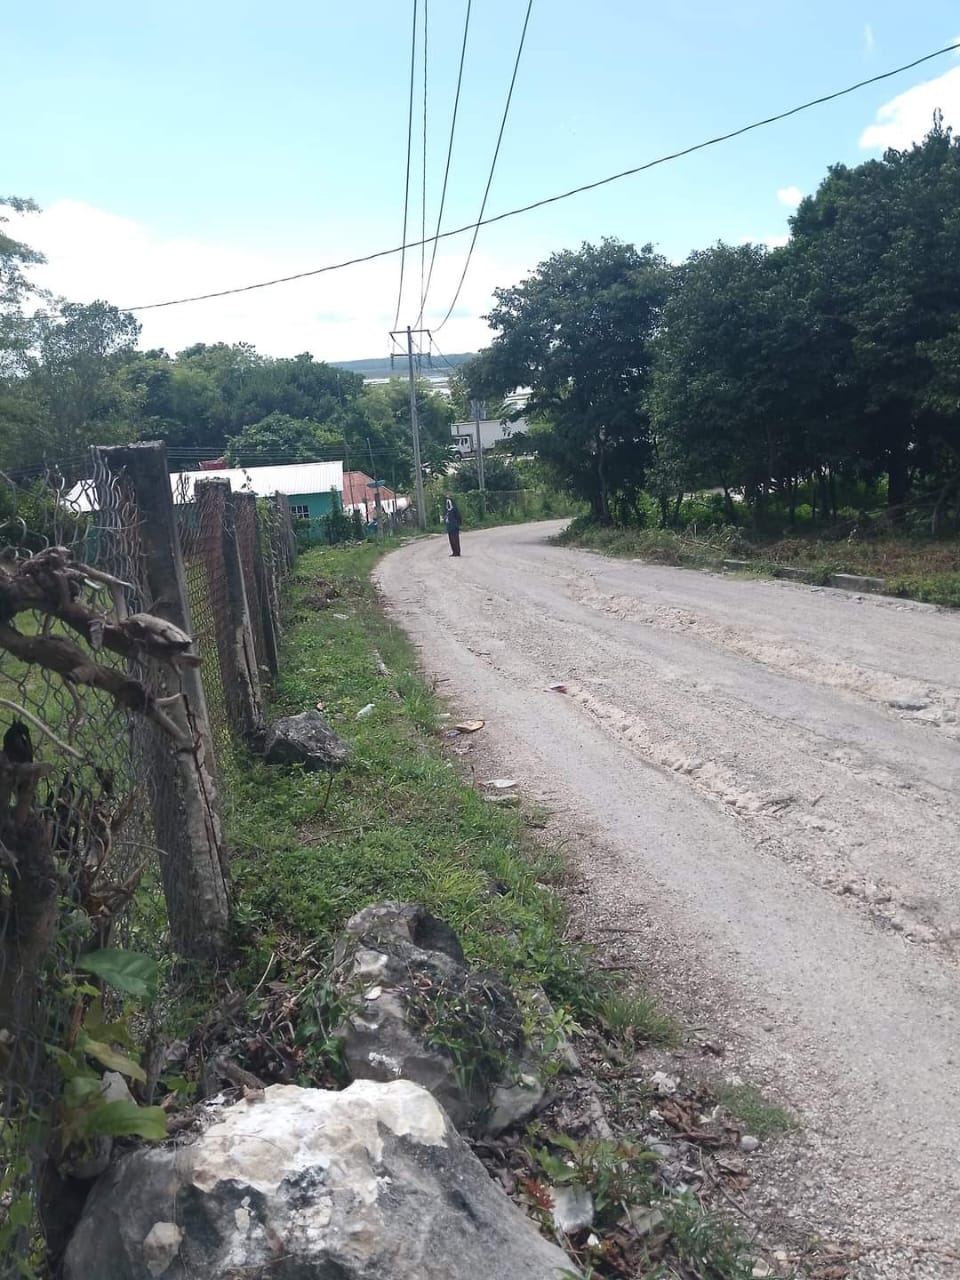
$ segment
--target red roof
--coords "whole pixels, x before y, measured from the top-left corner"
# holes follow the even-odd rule
[[[376,490],[367,486],[372,484],[374,478],[360,471],[350,471],[343,474],[343,504],[347,507],[375,502]],[[396,497],[394,491],[385,486],[381,486],[379,491],[382,502],[393,501]]]

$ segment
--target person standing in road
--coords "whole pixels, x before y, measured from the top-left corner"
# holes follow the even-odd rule
[[[460,542],[460,534],[462,519],[458,508],[453,499],[448,497],[446,501],[446,506],[444,519],[451,550],[451,556],[459,558],[461,553]]]

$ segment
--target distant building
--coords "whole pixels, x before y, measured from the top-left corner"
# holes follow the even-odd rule
[[[195,482],[221,478],[228,479],[234,492],[251,492],[264,498],[279,493],[288,496],[294,519],[315,520],[330,513],[333,503],[332,490],[342,497],[344,478],[342,462],[317,462],[271,466],[215,469],[205,468],[201,470],[171,474],[170,480],[174,503],[192,502]],[[92,480],[78,482],[66,496],[66,503],[78,511],[95,510],[96,490]]]
[[[344,509],[348,514],[357,509],[367,522],[376,519],[376,490],[373,486],[373,478],[361,471],[350,471],[343,474],[343,501]],[[409,504],[407,499],[399,496],[384,484],[379,488],[381,509],[385,514],[394,515],[406,510]]]

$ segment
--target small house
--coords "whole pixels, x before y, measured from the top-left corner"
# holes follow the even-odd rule
[[[343,506],[347,514],[358,511],[367,523],[376,518],[376,504],[377,488],[372,477],[361,471],[350,471],[343,474]],[[389,515],[398,515],[409,506],[407,498],[400,497],[391,489],[384,485],[379,485],[380,506],[383,513]]]

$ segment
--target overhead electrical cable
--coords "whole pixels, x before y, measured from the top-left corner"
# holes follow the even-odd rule
[[[441,194],[436,224],[436,232],[432,240],[432,247],[426,285],[421,302],[421,307],[416,326],[421,326],[431,286],[447,192],[457,120],[463,76],[472,4],[472,0],[467,0],[456,87]]]
[[[393,328],[397,329],[402,301],[405,266],[406,245],[409,208],[409,196],[412,150],[414,92],[417,34],[417,14],[418,0],[413,0],[413,11],[409,87],[407,145],[402,242],[399,250],[401,254],[400,275],[396,312]]]
[[[421,218],[420,269],[420,313],[422,317],[425,289],[426,218],[427,206],[427,151],[428,129],[427,111],[428,97],[428,0],[423,0],[423,118]]]
[[[436,328],[436,332],[440,332],[450,318],[458,300],[468,273],[480,228],[483,223],[486,206],[493,180],[509,113],[533,4],[533,0],[528,0],[527,8],[497,139],[481,205],[479,217],[474,229],[464,266],[454,296],[446,313],[440,323]]]
[[[876,83],[889,79],[946,54],[960,50],[960,40],[893,69],[776,114],[611,175],[461,226],[441,232],[427,239],[427,243],[433,243],[495,224],[605,186],[736,138],[848,95]],[[420,246],[420,241],[398,245],[316,268],[251,284],[163,301],[119,308],[123,312],[133,313],[182,305],[250,292],[329,273],[401,253]]]

